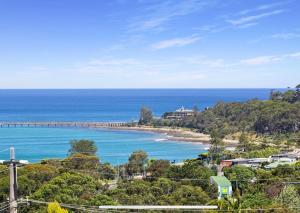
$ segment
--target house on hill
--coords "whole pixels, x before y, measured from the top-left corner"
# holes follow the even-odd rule
[[[211,184],[215,184],[218,188],[218,199],[220,199],[224,197],[227,197],[232,195],[232,186],[230,181],[224,176],[211,176],[210,178],[210,182]]]
[[[173,112],[168,112],[164,113],[162,117],[165,119],[175,120],[179,120],[187,117],[195,115],[194,114],[194,110],[190,109],[187,109],[182,106],[182,107]]]

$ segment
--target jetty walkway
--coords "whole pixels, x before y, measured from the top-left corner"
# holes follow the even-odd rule
[[[46,122],[48,121],[41,121],[33,122],[35,121],[25,122],[2,121],[4,122],[0,121],[0,128],[9,127],[78,127],[97,128],[104,128],[123,127],[128,126],[132,124],[133,123],[123,122],[66,122],[52,121]]]

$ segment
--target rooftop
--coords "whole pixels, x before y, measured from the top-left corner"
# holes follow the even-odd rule
[[[265,167],[265,168],[270,169],[272,169],[278,167],[280,165],[292,165],[296,163],[294,162],[275,162],[270,164],[266,166]]]
[[[231,182],[224,176],[211,176],[211,179],[216,183],[218,184],[216,185],[223,187],[227,187],[231,186]]]
[[[191,109],[185,109],[182,105],[182,107],[176,110],[176,112],[193,112],[193,110]]]

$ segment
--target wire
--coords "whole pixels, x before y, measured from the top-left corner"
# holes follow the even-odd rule
[[[59,203],[60,206],[67,208],[79,210],[84,210],[90,212],[105,212],[98,208],[100,207],[98,206],[93,206],[79,205],[71,204]],[[235,210],[245,211],[259,211],[276,210],[295,209],[300,209],[300,207],[289,207],[285,208],[281,207],[282,208],[268,208],[244,209],[237,209]],[[233,212],[234,210],[229,210],[211,209],[200,209],[200,211],[227,212]],[[28,202],[30,202],[38,204],[47,204],[51,203],[51,202],[28,199]],[[190,211],[194,211],[194,210],[199,212],[199,208],[198,210],[192,209],[179,209],[177,210],[183,211],[185,210]],[[151,209],[151,206],[149,209],[149,206],[145,206],[145,209],[156,210],[158,210],[158,209]],[[122,209],[118,209],[117,213],[118,212],[122,212],[119,210],[123,210],[122,207],[122,206],[119,207]],[[26,203],[26,200],[22,201],[19,203]],[[106,210],[114,210],[109,208]],[[132,208],[133,210],[137,210],[138,209]],[[128,209],[125,205],[124,208]],[[115,206],[112,206],[112,208],[115,208]],[[159,209],[159,211],[161,211],[161,209]],[[114,211],[109,211],[111,212],[113,212]],[[107,211],[105,210],[106,213]]]
[[[190,208],[186,209],[188,207],[183,205],[181,209],[180,206],[167,206],[165,209],[164,206],[153,206],[149,205],[143,206],[111,206],[111,209],[110,206],[95,206],[77,205],[71,204],[59,203],[60,206],[67,208],[75,209],[79,210],[83,210],[91,212],[120,212],[125,211],[123,212],[128,212],[128,210],[136,210],[134,211],[143,210],[158,210],[160,211],[173,209],[171,210],[188,210],[188,211],[192,210],[197,209],[197,211],[202,210],[213,210],[217,208],[217,206],[190,206]],[[28,198],[28,202],[30,202],[40,204],[48,204],[52,202],[49,202],[29,199]],[[100,208],[103,207],[103,209]]]
[[[276,177],[272,178],[267,178],[255,179],[255,176],[252,181],[251,180],[233,179],[228,181],[235,182],[235,181],[242,182],[265,181],[270,180],[289,180],[289,178],[288,177],[284,178],[280,178]],[[155,177],[147,176],[149,177],[145,177],[145,179],[154,179],[165,178],[173,180],[183,180],[188,181],[186,180],[199,181],[205,181],[205,182],[209,181],[209,179],[193,178],[179,178],[161,177]],[[114,173],[105,172],[97,171],[81,170],[77,170],[75,169],[73,170],[69,170],[72,172],[81,172],[92,173],[96,173],[103,174],[112,175],[116,176],[118,174]],[[133,174],[132,176],[128,175],[121,175],[119,176],[126,177],[131,177],[139,174]],[[294,180],[296,181],[300,181],[300,179],[298,180]]]
[[[59,203],[60,206],[67,208],[79,210],[82,210],[90,212],[94,212],[94,210],[99,207],[95,207],[91,206],[92,207],[86,208],[85,206],[70,204]],[[21,201],[21,203],[27,203],[27,201],[30,202],[38,204],[50,204],[51,202],[42,201],[30,199],[26,200],[28,201],[24,200],[26,201]],[[96,208],[94,209],[92,208]],[[90,208],[92,209],[89,209]]]
[[[7,201],[0,203],[0,205],[7,203],[9,202]]]
[[[10,206],[10,204],[5,205],[7,206],[3,206],[0,208],[0,212],[1,212],[8,209]]]
[[[288,181],[283,183],[298,183],[299,180],[300,182],[300,179],[290,180],[291,179],[287,177],[285,178],[281,178],[275,177],[273,178],[265,178],[257,179],[253,178],[252,180],[246,180],[238,179],[228,180],[231,182],[247,182],[254,183],[260,181],[279,180],[277,181],[284,180]],[[196,181],[206,183],[211,181],[209,179],[191,178],[179,178],[161,177],[153,177],[149,176],[147,177],[142,178],[145,179],[155,179],[164,178],[176,181]],[[97,171],[82,170],[78,170],[74,169],[75,170],[68,170],[71,172],[78,172],[91,173],[105,175],[105,174],[110,175],[117,177],[117,173],[113,173]],[[133,177],[138,174],[135,174],[131,176],[129,175],[120,175],[120,177],[127,177],[124,179],[129,180],[135,180]]]

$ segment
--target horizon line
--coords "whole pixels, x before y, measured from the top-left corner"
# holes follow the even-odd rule
[[[0,90],[176,90],[180,89],[184,90],[188,90],[195,89],[193,90],[200,89],[295,89],[295,87],[224,87],[208,87],[188,88],[177,88],[173,87],[167,88],[162,88],[156,87],[158,88],[0,88]]]

